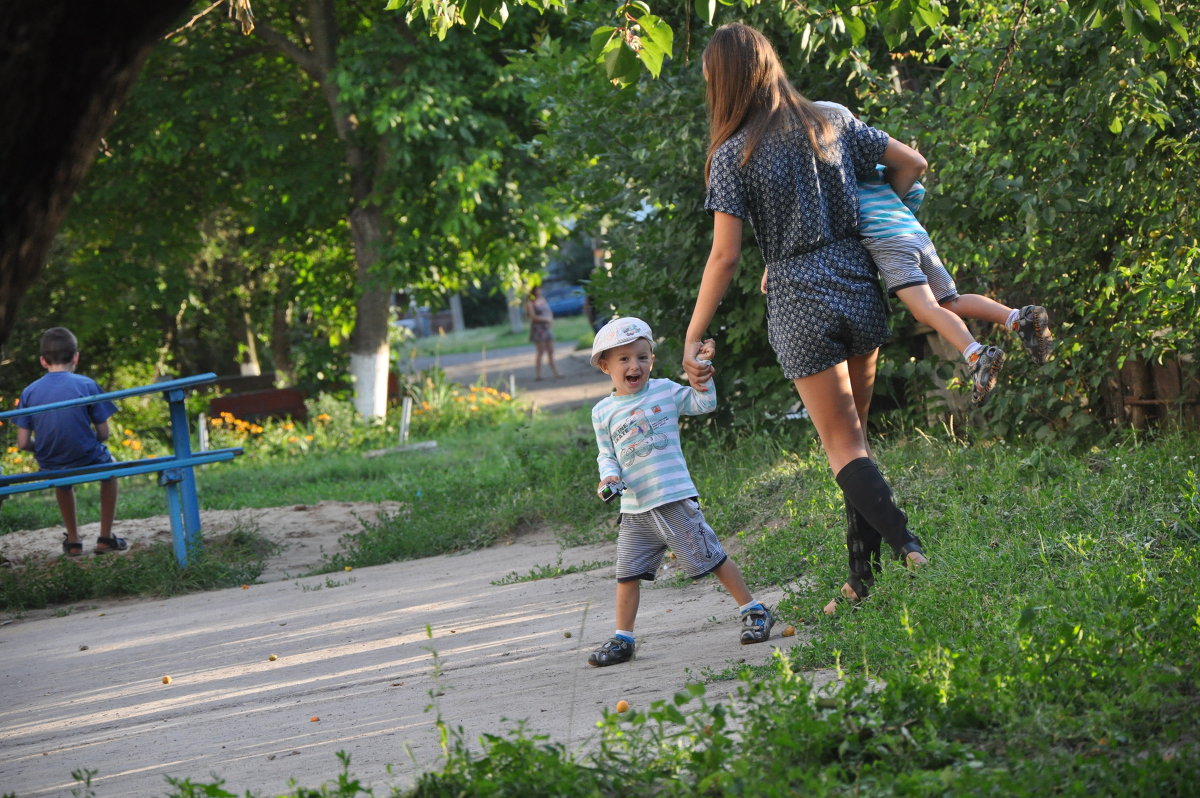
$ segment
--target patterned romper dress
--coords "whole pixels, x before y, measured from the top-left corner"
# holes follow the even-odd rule
[[[741,167],[746,133],[741,130],[721,145],[713,155],[705,207],[710,213],[723,211],[752,225],[768,272],[767,312],[769,340],[788,380],[819,373],[851,357],[870,353],[888,339],[887,309],[874,265],[857,235],[857,178],[871,176],[887,145],[889,135],[831,109],[822,109],[833,127],[838,162],[830,163],[817,158],[803,129],[772,131],[763,136],[746,166]]]

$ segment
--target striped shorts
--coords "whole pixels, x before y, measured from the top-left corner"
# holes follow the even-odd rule
[[[619,583],[640,580],[653,581],[667,549],[674,553],[678,567],[691,578],[698,578],[711,572],[722,564],[727,557],[711,527],[707,524],[697,502],[693,499],[685,499],[662,505],[642,513],[622,514],[617,543],[616,577]]]
[[[927,283],[936,300],[940,303],[954,299],[958,294],[955,283],[941,261],[928,235],[915,233],[884,238],[864,238],[862,242],[874,261],[879,272],[883,277],[888,295],[894,295],[899,290]]]

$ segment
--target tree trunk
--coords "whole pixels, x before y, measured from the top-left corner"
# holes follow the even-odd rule
[[[45,2],[41,0],[7,0],[0,16],[0,80],[4,96],[4,122],[0,126],[0,343],[4,342],[12,328],[21,299],[43,269],[50,244],[82,179],[93,162],[102,137],[139,72],[149,51],[190,4],[188,0],[110,0],[104,3]]]
[[[272,360],[274,365],[276,387],[287,387],[295,384],[295,379],[291,340],[292,305],[286,298],[282,290],[277,290],[273,305],[271,343]]]
[[[386,412],[387,384],[390,357],[388,335],[391,289],[376,272],[380,248],[383,241],[381,210],[376,206],[357,207],[350,213],[350,225],[355,247],[357,270],[357,282],[361,290],[356,305],[355,325],[351,338],[351,373],[354,384],[356,410],[366,418],[383,418]]]
[[[341,105],[338,84],[330,78],[337,65],[337,50],[340,39],[333,0],[308,0],[306,7],[310,27],[301,43],[294,41],[265,24],[256,25],[256,32],[300,66],[316,83],[329,108],[338,138],[345,146],[350,182],[351,209],[349,220],[355,255],[357,283],[360,291],[356,306],[355,326],[351,336],[351,374],[354,384],[356,410],[366,418],[381,418],[385,415],[389,361],[388,330],[391,287],[376,273],[384,234],[383,216],[379,207],[369,202],[376,189],[375,176],[386,155],[381,141],[372,146],[370,133],[360,130],[357,118]]]

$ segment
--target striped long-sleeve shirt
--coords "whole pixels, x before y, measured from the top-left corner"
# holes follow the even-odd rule
[[[628,486],[621,498],[621,513],[641,513],[667,503],[698,495],[680,448],[679,419],[680,415],[699,415],[713,411],[717,402],[715,388],[711,384],[705,393],[667,379],[651,379],[640,392],[624,396],[613,394],[597,403],[591,413],[599,454],[597,459],[601,481],[608,476],[619,476]]]
[[[876,166],[876,175],[873,179],[859,180],[857,184],[859,205],[859,235],[868,238],[886,238],[901,235],[926,233],[924,228],[914,216],[925,196],[925,190],[920,182],[915,182],[903,199],[899,198],[890,185],[883,180],[884,166]]]

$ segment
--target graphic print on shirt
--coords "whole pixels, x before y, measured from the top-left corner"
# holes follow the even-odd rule
[[[614,445],[619,453],[619,461],[623,467],[628,467],[638,457],[648,456],[654,449],[663,450],[668,444],[667,435],[653,431],[666,422],[666,418],[655,420],[647,415],[641,408],[635,408],[630,412],[629,417],[614,430],[612,436]],[[651,411],[652,415],[658,415],[662,410],[656,404]]]

